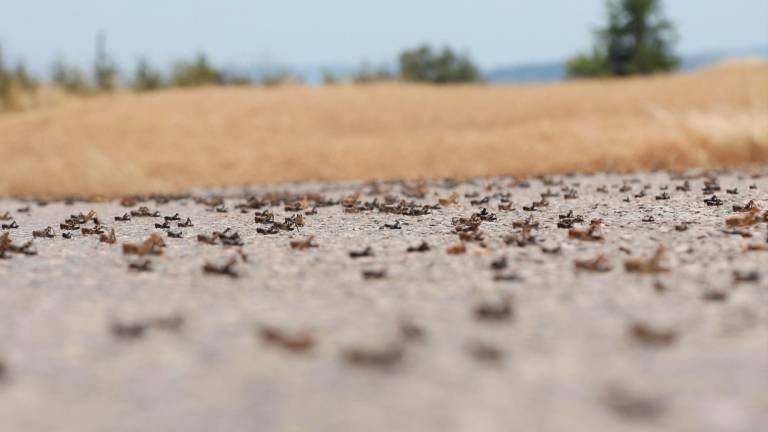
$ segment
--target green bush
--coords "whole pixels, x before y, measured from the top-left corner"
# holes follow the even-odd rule
[[[261,85],[268,87],[280,86],[281,85],[301,83],[302,79],[293,72],[287,69],[279,69],[267,72],[263,74],[260,80]]]
[[[426,82],[439,84],[452,83],[475,82],[482,80],[479,70],[473,63],[467,55],[457,54],[447,47],[440,52],[434,52],[430,46],[423,45],[416,48],[402,52],[399,57],[400,75],[401,79],[407,81]]]
[[[387,66],[381,65],[383,66],[373,67],[367,63],[363,63],[357,72],[355,72],[352,77],[352,81],[359,84],[364,84],[383,81],[392,81],[396,76],[391,72]]]
[[[597,30],[595,45],[591,54],[579,54],[567,63],[568,76],[576,77],[623,76],[671,71],[678,67],[680,59],[672,52],[676,37],[673,23],[664,17],[661,0],[607,0],[607,25]]]
[[[134,74],[133,85],[134,90],[139,91],[151,91],[160,89],[164,87],[165,83],[160,72],[153,68],[146,59],[142,58],[138,63]]]
[[[332,71],[328,70],[323,70],[322,73],[322,81],[323,85],[331,86],[332,85],[336,85],[339,81],[338,77]]]
[[[22,90],[26,92],[35,92],[39,85],[37,79],[30,75],[23,63],[18,63],[11,76],[12,82],[16,85]]]
[[[219,84],[223,84],[223,76],[221,72],[210,65],[205,54],[200,53],[193,61],[182,61],[177,63],[173,68],[171,81],[174,86],[186,87]]]
[[[5,62],[0,48],[0,110],[21,108],[24,104],[24,100],[35,94],[38,87],[38,83],[36,79],[29,74],[24,64],[20,62],[12,70]]]
[[[89,90],[87,80],[82,70],[76,66],[67,64],[63,59],[59,59],[52,65],[51,79],[53,84],[71,93],[85,93]]]
[[[117,69],[113,66],[109,64],[99,64],[94,67],[94,79],[97,90],[111,92],[117,87]]]
[[[566,64],[566,68],[570,77],[591,77],[593,78],[609,76],[610,75],[610,71],[607,66],[607,59],[606,54],[596,49],[590,54],[580,54],[570,59]]]
[[[106,38],[104,33],[99,33],[97,37],[97,41],[96,56],[93,67],[93,74],[95,86],[98,90],[107,92],[112,91],[117,87],[117,76],[118,72],[115,64],[111,59],[106,52]]]
[[[12,77],[10,73],[6,68],[2,51],[0,48],[0,109],[6,107],[10,104],[11,97]]]
[[[222,72],[221,80],[220,84],[224,85],[233,86],[246,86],[252,84],[252,79],[245,74],[238,72],[232,71]]]

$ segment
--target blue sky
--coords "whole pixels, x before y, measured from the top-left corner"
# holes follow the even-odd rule
[[[253,1],[237,0],[202,1],[184,0],[143,0],[121,1],[75,0],[60,1],[22,0],[0,0],[0,40],[6,53],[14,58],[23,57],[33,70],[45,70],[56,56],[84,65],[92,60],[95,35],[99,29],[107,32],[109,51],[120,64],[130,65],[142,54],[161,66],[204,49],[216,63],[231,66],[244,66],[273,63],[297,66],[375,63],[391,60],[400,49],[423,41],[449,45],[468,51],[482,67],[562,59],[590,45],[590,31],[603,19],[603,0],[484,0],[462,1],[440,0],[304,0]],[[768,0],[666,0],[667,15],[677,21],[681,38],[678,51],[690,53],[768,44]]]

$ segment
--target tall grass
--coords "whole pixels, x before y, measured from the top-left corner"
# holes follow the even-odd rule
[[[764,104],[757,104],[739,109],[730,108],[720,109],[702,109],[679,113],[657,110],[654,114],[661,124],[672,129],[676,135],[665,148],[650,148],[642,157],[648,165],[650,160],[655,160],[658,165],[680,168],[691,166],[700,166],[735,165],[752,162],[760,164],[768,162],[768,101]],[[667,160],[659,160],[659,155],[666,155]]]

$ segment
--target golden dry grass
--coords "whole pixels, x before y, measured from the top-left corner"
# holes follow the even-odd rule
[[[443,87],[391,84],[365,86],[254,88],[208,88],[193,90],[173,90],[141,95],[127,93],[62,101],[48,107],[0,115],[0,195],[106,195],[174,191],[197,186],[311,180],[384,179],[418,177],[549,173],[553,172],[730,166],[768,163],[768,64],[742,64],[716,68],[695,74],[529,86],[469,86]]]

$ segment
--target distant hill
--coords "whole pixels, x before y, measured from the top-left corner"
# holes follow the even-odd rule
[[[682,70],[687,71],[692,71],[713,65],[730,58],[759,58],[768,59],[768,45],[765,46],[741,49],[704,53],[683,57]]]
[[[529,83],[538,82],[542,83],[559,81],[565,79],[566,75],[565,61],[556,62],[503,66],[491,69],[486,72],[485,77],[489,82],[501,84],[506,83]],[[755,47],[711,52],[683,56],[681,70],[687,72],[697,70],[723,61],[729,58],[748,57],[756,57],[768,59],[768,45]]]
[[[565,61],[553,61],[536,63],[513,65],[506,65],[484,70],[484,77],[490,84],[510,84],[543,83],[562,81],[566,78]],[[305,83],[311,85],[322,85],[324,73],[329,73],[339,80],[350,80],[361,67],[343,64],[313,65],[300,67],[280,66],[263,64],[251,67],[241,72],[258,82],[264,77],[278,73],[287,73],[301,79]],[[753,57],[768,59],[768,45],[745,48],[724,50],[692,54],[683,56],[681,68],[683,72],[694,71],[718,63],[730,58],[738,58]],[[390,70],[396,70],[395,64],[376,64],[373,68],[386,68]]]
[[[518,83],[551,82],[560,81],[566,78],[566,70],[564,62],[554,62],[550,63],[543,63],[512,66],[503,66],[492,69],[485,74],[485,79],[492,83]]]

